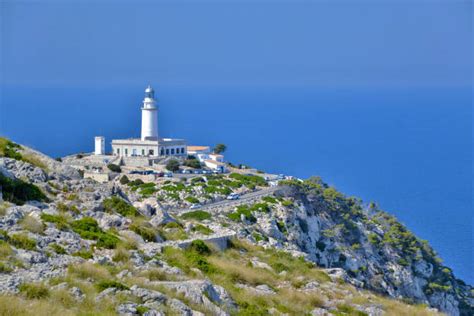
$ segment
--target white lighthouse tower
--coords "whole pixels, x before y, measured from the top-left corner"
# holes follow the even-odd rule
[[[141,139],[142,141],[147,140],[158,140],[158,121],[156,101],[154,98],[154,90],[149,85],[145,91],[145,97],[143,101],[143,105],[141,109],[142,111],[142,116]]]

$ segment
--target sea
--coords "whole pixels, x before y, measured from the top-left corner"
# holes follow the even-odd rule
[[[328,183],[347,195],[360,197],[367,202],[374,201],[384,210],[394,215],[420,238],[428,240],[447,266],[451,267],[457,277],[470,284],[474,284],[473,224],[473,117],[472,106],[473,92],[471,88],[445,87],[382,88],[378,87],[334,88],[311,86],[255,86],[157,85],[155,89],[159,107],[159,132],[164,137],[186,138],[193,145],[214,145],[221,142],[227,145],[226,160],[236,164],[240,163],[269,172],[305,178],[317,174]],[[0,133],[54,157],[93,150],[93,136],[105,136],[109,151],[112,138],[138,137],[140,133],[140,108],[146,83],[125,85],[70,86],[66,85],[23,86],[5,85],[0,87]]]

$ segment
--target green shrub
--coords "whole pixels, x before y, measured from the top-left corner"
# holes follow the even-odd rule
[[[129,290],[129,287],[121,283],[114,280],[104,280],[97,283],[96,284],[96,288],[100,291],[102,291],[109,288],[115,288],[119,290]]]
[[[67,229],[69,226],[67,217],[63,215],[54,215],[43,213],[40,216],[43,221],[46,222],[54,223],[58,229],[63,230]]]
[[[84,239],[95,240],[98,247],[101,247],[111,249],[115,248],[119,240],[117,236],[105,232],[100,229],[96,220],[90,217],[85,217],[81,219],[74,221],[71,225],[72,229],[77,233]]]
[[[142,237],[145,241],[150,242],[154,242],[156,239],[157,232],[151,224],[147,222],[142,221],[138,222],[134,221],[129,227],[129,229]]]
[[[139,305],[141,306],[137,306],[136,309],[138,315],[144,315],[148,310],[149,312],[149,308],[145,306]]]
[[[282,221],[278,221],[276,222],[278,229],[281,231],[279,232],[286,233],[287,231],[287,230],[284,222]]]
[[[168,161],[166,165],[166,169],[170,171],[175,172],[179,170],[179,165],[180,167],[179,161],[175,159],[172,159]]]
[[[141,188],[139,191],[140,195],[144,197],[149,197],[156,193],[157,191],[158,190],[154,187],[148,187],[144,188]]]
[[[430,283],[429,283],[427,287],[429,291],[429,292],[440,291],[447,292],[451,290],[453,288],[449,285],[444,285],[432,282]]]
[[[58,254],[67,254],[66,250],[61,246],[57,244],[53,243],[54,244],[50,244],[49,247],[50,247]]]
[[[236,208],[236,211],[227,215],[229,219],[233,220],[234,221],[240,221],[241,219],[241,215],[243,214],[246,220],[247,220],[253,223],[256,222],[256,218],[252,215],[251,210],[247,205],[241,205]]]
[[[18,160],[22,160],[22,155],[16,151],[21,148],[21,146],[3,137],[0,137],[0,157],[5,157],[14,159]]]
[[[197,232],[205,235],[209,235],[215,232],[211,229],[203,225],[199,224],[195,226],[192,229],[193,232]]]
[[[196,169],[200,169],[201,167],[201,163],[196,159],[186,159],[183,164],[188,167]]]
[[[71,255],[75,256],[80,257],[87,260],[93,258],[93,253],[90,251],[88,251],[83,249]]]
[[[288,207],[292,206],[293,204],[294,203],[290,200],[283,200],[281,203],[283,206]]]
[[[123,216],[129,216],[127,217],[133,216],[131,217],[136,216],[139,214],[135,207],[134,207],[119,197],[114,196],[104,200],[102,204],[104,208],[105,211],[111,213],[115,212]]]
[[[191,219],[200,220],[198,221],[210,219],[212,217],[211,214],[205,211],[199,210],[194,211],[188,212],[182,215],[181,214],[181,218],[188,220]]]
[[[369,233],[368,238],[369,242],[373,245],[377,245],[378,244],[380,240],[377,234],[373,233]]]
[[[48,201],[46,196],[38,187],[33,184],[28,183],[20,179],[11,179],[7,177],[0,173],[0,187],[2,187],[3,199],[6,201],[14,203],[18,205],[23,205],[27,201],[33,200],[40,201]]]
[[[20,248],[28,250],[35,250],[36,248],[36,242],[35,240],[30,238],[25,234],[20,233],[22,234],[14,234],[10,236],[9,241],[12,245],[18,248]]]
[[[28,299],[38,299],[45,298],[49,296],[49,290],[45,285],[41,284],[36,284],[30,283],[32,284],[21,284],[19,287],[19,291]]]
[[[135,179],[137,180],[130,181],[127,185],[132,187],[142,185],[145,183],[140,179]]]
[[[268,204],[266,203],[254,203],[250,208],[251,211],[258,212],[263,212],[268,213],[270,210],[270,208]]]
[[[198,198],[191,196],[189,196],[185,198],[185,200],[193,204],[197,204],[201,202],[197,199]]]
[[[266,196],[262,198],[262,200],[268,203],[270,203],[274,204],[278,201],[273,197],[271,196]]]
[[[192,241],[187,249],[189,251],[193,251],[201,255],[210,255],[212,252],[208,245],[203,241],[199,239]]]
[[[120,166],[119,166],[115,164],[108,164],[107,166],[109,170],[112,170],[110,171],[120,173],[122,171]]]
[[[8,273],[12,271],[14,270],[10,267],[10,266],[3,262],[0,262],[0,273]]]
[[[256,186],[262,186],[260,187],[268,186],[268,185],[264,178],[260,176],[254,175],[245,175],[236,173],[232,173],[228,176],[231,178],[239,181],[249,188],[252,188]]]
[[[125,175],[123,175],[120,180],[120,183],[123,185],[125,185],[129,183],[130,182],[129,178]]]

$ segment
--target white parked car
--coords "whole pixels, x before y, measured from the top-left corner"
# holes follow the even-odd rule
[[[190,209],[198,209],[202,207],[202,205],[198,203],[196,204],[192,204],[190,207]]]
[[[231,193],[231,194],[227,196],[227,200],[236,200],[240,198],[240,195],[235,193]]]

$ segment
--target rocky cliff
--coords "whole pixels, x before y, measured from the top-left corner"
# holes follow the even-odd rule
[[[162,179],[152,183],[131,181],[122,175],[105,184],[82,178],[80,173],[67,165],[24,147],[0,138],[0,181],[2,201],[0,207],[0,315],[66,315],[83,314],[106,315],[269,315],[436,315],[439,311],[452,315],[473,315],[473,289],[454,277],[450,269],[444,266],[429,245],[414,236],[394,218],[373,205],[364,206],[361,201],[345,196],[317,179],[282,181],[278,187],[270,189],[261,176],[234,173],[223,176],[198,176],[188,180]],[[225,201],[225,197],[230,191],[243,194],[239,201]],[[189,205],[203,203],[200,210],[190,210]]]

